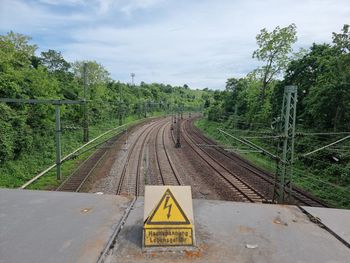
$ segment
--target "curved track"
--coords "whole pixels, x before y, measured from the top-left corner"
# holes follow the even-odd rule
[[[198,147],[196,142],[193,137],[188,130],[187,126],[188,120],[182,123],[181,127],[183,138],[192,149],[207,165],[211,167],[217,177],[218,178],[225,181],[229,188],[236,196],[240,197],[240,201],[257,202],[262,202],[266,201],[263,195],[253,187],[249,185],[246,181],[242,180],[237,174],[232,171],[228,169],[217,160],[210,154],[204,150]]]
[[[165,142],[166,138],[166,130],[170,130],[169,119],[163,120],[149,124],[147,127],[143,127],[129,150],[118,184],[117,194],[129,194],[137,196],[143,195],[143,191],[144,187],[146,170],[143,164],[144,157],[146,151],[145,148],[150,142],[150,136],[154,131],[156,135],[154,144],[155,150],[157,169],[160,176],[160,183],[166,185],[181,185],[181,179],[171,159]]]
[[[145,144],[148,136],[156,126],[159,126],[159,123],[151,123],[151,124],[144,126],[131,146],[128,152],[118,184],[117,190],[116,194],[120,194],[125,193],[134,195],[139,196],[141,192],[141,186],[142,182],[141,178],[142,176],[141,172],[142,158],[143,153]]]
[[[157,132],[155,142],[155,151],[157,167],[161,178],[161,183],[164,185],[182,185],[181,180],[179,174],[176,169],[174,164],[170,157],[167,147],[171,144],[165,144],[165,137],[166,137],[165,133],[168,128],[170,131],[170,126],[168,122],[162,126]]]
[[[274,179],[273,175],[255,166],[250,162],[235,154],[224,150],[213,141],[202,134],[193,124],[193,119],[180,120],[181,140],[183,147],[177,150],[173,149],[175,142],[174,132],[176,131],[178,122],[171,133],[171,118],[162,118],[140,126],[134,134],[128,149],[121,157],[118,173],[114,175],[112,193],[139,196],[144,194],[144,184],[169,185],[181,185],[185,182],[192,185],[199,192],[204,190],[205,195],[211,194],[221,199],[248,202],[271,202],[273,193]],[[98,163],[106,163],[105,156],[110,148],[114,147],[119,135],[109,140],[78,167],[60,186],[57,190],[62,191],[80,191],[92,172],[103,167]],[[293,186],[293,200],[298,205],[303,205],[323,207],[328,207],[321,201],[300,189]],[[187,177],[182,176],[187,173]],[[182,175],[180,176],[179,169]]]
[[[144,178],[145,168],[143,164],[143,160],[145,153],[145,146],[150,142],[150,134],[154,131],[156,135],[154,149],[156,156],[156,162],[161,179],[161,181],[157,184],[177,185],[181,185],[182,182],[168,151],[168,146],[172,143],[168,142],[170,135],[166,132],[170,133],[170,123],[168,118],[164,119],[161,119],[142,126],[139,131],[129,149],[120,175],[118,180],[116,194],[129,194],[137,196],[143,195]],[[98,150],[93,153],[83,162],[75,170],[56,190],[59,191],[64,191],[79,192],[92,173],[103,159],[107,152],[115,143],[119,137],[118,135],[112,138],[102,145]]]
[[[237,155],[233,153],[229,153],[219,146],[202,149],[207,152],[213,156],[226,167],[231,170],[235,170],[238,171],[237,174],[244,178],[249,184],[263,195],[266,196],[266,199],[271,200],[272,198],[274,181],[274,177],[272,174],[265,171],[253,165],[248,161]],[[323,207],[328,207],[323,202],[302,190],[296,187],[293,187],[293,197],[297,204],[310,206]],[[193,138],[195,143],[202,144],[215,145],[216,143],[212,140],[208,138],[201,133],[198,128],[194,127],[192,119],[191,121],[186,121],[186,127],[190,132]]]
[[[109,140],[101,146],[98,150],[93,153],[83,162],[78,166],[68,178],[67,177],[55,191],[60,191],[79,192],[82,187],[91,174],[107,153],[108,149],[112,147],[114,143],[118,140],[120,133]]]

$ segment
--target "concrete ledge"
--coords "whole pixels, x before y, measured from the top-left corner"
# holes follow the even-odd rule
[[[348,262],[350,255],[350,250],[331,234],[314,223],[297,207],[276,205],[243,203],[203,200],[194,200],[194,217],[196,230],[197,250],[187,250],[151,253],[143,253],[141,247],[143,208],[143,199],[139,198],[124,227],[117,239],[116,245],[109,258],[109,262],[223,262],[263,262],[270,263],[277,262],[294,263],[311,262],[318,263],[322,262],[343,263]],[[350,210],[341,210],[336,212],[338,216],[350,216]],[[335,210],[319,208],[325,210],[323,212],[332,214]]]
[[[122,217],[131,199],[126,197],[77,193],[55,192],[20,190],[0,189],[0,262],[6,263],[31,262],[35,263],[42,262],[55,262],[59,263],[66,262],[96,262],[113,232],[114,228]]]
[[[317,207],[303,207],[303,209],[304,209],[314,217],[319,220],[326,226],[334,232],[347,243],[350,244],[350,214],[349,210],[337,209],[325,209]]]
[[[332,234],[310,220],[308,216],[297,207],[276,205],[242,203],[206,200],[193,200],[197,247],[193,249],[180,249],[176,251],[146,252],[142,251],[142,233],[144,205],[143,197],[138,197],[120,232],[117,236],[112,250],[106,255],[105,262],[182,262],[248,262],[321,263],[344,263],[349,261],[350,249]],[[25,262],[96,262],[105,248],[133,198],[118,196],[75,193],[19,190],[0,189],[0,263]],[[305,208],[309,213],[318,218],[329,228],[338,235],[348,241],[350,210],[318,208]]]

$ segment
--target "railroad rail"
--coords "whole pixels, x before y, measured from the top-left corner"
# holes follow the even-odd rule
[[[116,142],[120,135],[119,133],[118,135],[114,136],[100,147],[97,151],[94,152],[74,170],[71,175],[64,180],[56,190],[56,191],[79,192],[86,181],[90,176],[100,162],[101,162],[108,151],[109,148]]]
[[[205,151],[197,146],[197,144],[192,137],[188,131],[186,127],[187,120],[182,123],[181,127],[183,138],[186,142],[199,157],[201,159],[214,171],[218,177],[226,182],[230,188],[234,195],[239,197],[240,201],[253,202],[262,202],[266,201],[265,197],[254,188],[247,183],[243,180],[236,174],[228,169],[209,154]]]
[[[156,157],[157,169],[159,172],[161,179],[163,185],[181,185],[182,183],[180,177],[170,156],[168,152],[166,143],[165,142],[165,133],[168,127],[169,128],[169,122],[168,122],[159,128],[157,132],[155,142],[155,153]],[[165,158],[161,159],[161,152]],[[161,137],[160,139],[160,135],[161,133]]]
[[[152,123],[143,128],[143,129],[137,137],[129,150],[128,154],[125,161],[121,175],[119,179],[117,190],[116,194],[118,195],[124,192],[130,193],[130,186],[134,188],[134,195],[139,197],[140,193],[140,185],[141,179],[140,181],[141,173],[140,168],[142,164],[142,159],[143,151],[146,140],[151,132],[155,126],[159,125],[159,123]],[[127,172],[130,176],[131,173],[128,170],[132,161],[135,162],[136,158],[136,166],[135,164],[136,168],[135,178],[130,177],[131,180],[135,179],[135,183],[126,182]],[[141,140],[141,143],[139,151],[135,151],[136,146],[138,145]]]
[[[144,181],[143,162],[145,149],[151,133],[155,131],[156,132],[155,145],[156,164],[160,175],[162,184],[178,185],[182,184],[179,174],[176,169],[165,144],[166,129],[169,128],[169,118],[161,121],[153,123],[144,128],[137,137],[130,148],[124,164],[122,172],[119,180],[116,194],[128,193],[137,196],[143,195],[143,187]]]
[[[178,185],[182,184],[180,177],[170,156],[166,145],[165,144],[165,137],[167,127],[170,131],[169,120],[165,119],[160,121],[154,122],[144,126],[130,147],[118,181],[116,194],[128,193],[137,196],[142,195],[143,191],[142,187],[143,183],[142,176],[142,165],[143,155],[146,143],[152,131],[156,130],[155,148],[157,164],[162,180],[162,184]],[[117,134],[101,146],[76,168],[70,176],[64,180],[56,190],[61,191],[79,192],[85,183],[98,165],[104,158],[108,151],[113,145],[119,137]]]
[[[274,176],[234,153],[228,152],[218,145],[212,140],[201,133],[193,124],[193,119],[180,120],[180,128],[182,132],[182,142],[193,152],[200,162],[205,163],[209,172],[213,171],[216,176],[210,179],[214,179],[216,184],[220,185],[223,190],[228,197],[238,201],[253,202],[271,202],[272,198],[274,182]],[[143,195],[143,187],[148,177],[154,184],[173,185],[182,185],[182,179],[173,160],[169,151],[169,146],[176,142],[172,131],[171,133],[169,118],[154,121],[141,127],[135,137],[125,157],[120,174],[118,175],[116,185],[116,194],[129,194],[137,196]],[[87,158],[57,189],[59,191],[80,191],[88,179],[95,169],[107,154],[109,148],[113,147],[120,135],[116,135],[109,140],[101,147]],[[297,205],[302,205],[323,207],[327,207],[324,203],[311,195],[298,188],[293,185],[293,199]],[[148,156],[147,154],[152,154],[152,160],[150,162],[153,168],[149,170],[149,166],[144,165]],[[200,145],[212,145],[212,147],[200,147]],[[146,170],[149,175],[146,177]],[[150,136],[151,133],[155,135]]]
[[[229,152],[225,151],[222,147],[218,146],[203,149],[203,151],[210,152],[216,151],[216,155],[220,155],[221,161],[224,165],[230,169],[234,166],[236,170],[238,165],[242,169],[244,169],[250,173],[250,176],[245,176],[246,179],[250,181],[250,184],[254,187],[261,188],[260,192],[265,193],[267,199],[271,200],[272,188],[274,184],[274,175],[255,166],[250,162],[234,153]],[[293,185],[293,197],[297,203],[297,204],[302,205],[321,207],[328,207],[325,203],[301,189]],[[193,126],[193,118],[187,123],[188,127],[191,131],[191,134],[198,140],[194,140],[198,143],[203,143],[212,145],[216,145],[216,142],[207,137],[200,132],[198,128]]]

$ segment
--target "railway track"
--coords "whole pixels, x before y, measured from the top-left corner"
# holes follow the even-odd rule
[[[169,129],[169,119],[166,119],[152,124],[142,130],[132,145],[129,151],[119,180],[116,194],[121,194],[125,193],[137,196],[143,195],[144,177],[145,172],[144,169],[143,164],[145,148],[149,140],[150,135],[152,132],[156,132],[155,145],[155,151],[157,168],[161,179],[161,184],[168,185],[181,185],[181,179],[169,155],[165,141],[167,127]]]
[[[235,196],[239,197],[240,201],[251,202],[262,202],[267,201],[265,197],[258,191],[253,187],[243,180],[236,174],[228,169],[209,154],[205,151],[197,146],[196,142],[189,133],[186,127],[187,120],[181,126],[183,138],[186,142],[198,156],[200,158],[213,170],[218,178],[225,181],[229,188],[234,194]]]
[[[161,184],[182,185],[181,180],[173,162],[170,157],[165,141],[166,134],[166,130],[170,128],[170,124],[168,119],[166,119],[145,125],[130,146],[123,168],[118,181],[116,194],[131,194],[137,196],[142,195],[144,183],[143,176],[143,164],[142,162],[146,143],[152,131],[156,131],[155,150],[157,158],[157,166],[160,172],[161,180]],[[119,137],[118,135],[109,140],[100,148],[79,165],[76,169],[56,190],[61,191],[79,192],[84,184],[104,157],[108,151],[113,145]]]
[[[225,165],[230,169],[232,169],[232,166],[238,166],[242,169],[244,169],[252,175],[244,177],[250,180],[250,184],[258,189],[261,188],[260,192],[265,194],[270,201],[272,198],[272,190],[274,183],[274,177],[272,174],[265,171],[253,165],[248,161],[233,153],[229,153],[219,146],[216,146],[205,149],[205,151],[213,152],[214,151],[222,157],[219,157],[224,165]],[[293,186],[293,197],[298,205],[303,205],[321,207],[328,207],[323,202],[302,190],[297,187]],[[196,139],[197,144],[204,143],[210,145],[215,145],[216,143],[212,140],[208,138],[204,135],[193,125],[193,120],[187,122],[188,127],[191,131],[191,133]],[[226,164],[231,163],[230,166]]]
[[[87,159],[78,166],[68,178],[64,180],[61,184],[56,190],[56,191],[79,192],[82,187],[91,174],[107,153],[109,148],[116,142],[120,135],[116,135],[109,140],[96,151],[90,155]]]
[[[165,141],[165,133],[168,127],[170,130],[169,122],[168,122],[159,128],[157,132],[155,142],[155,151],[157,167],[161,178],[161,183],[164,185],[182,185],[181,180],[179,174],[176,169],[174,164],[169,155]],[[163,158],[160,157],[163,156]]]
[[[142,184],[141,176],[142,157],[145,144],[148,136],[157,125],[161,125],[158,123],[152,123],[147,126],[143,128],[143,129],[137,137],[128,152],[123,168],[122,172],[120,176],[116,193],[118,195],[124,193],[130,194],[134,194],[135,196],[139,196],[142,190],[140,184]],[[134,171],[130,171],[131,168]]]
[[[181,121],[180,127],[182,134],[182,141],[184,145],[188,145],[188,149],[194,153],[195,158],[201,162],[206,164],[209,174],[214,173],[215,177],[208,176],[208,179],[215,180],[215,185],[221,185],[220,189],[215,191],[223,191],[225,196],[229,197],[223,199],[250,202],[270,202],[272,199],[274,180],[273,175],[255,166],[250,162],[235,154],[225,151],[222,147],[216,146],[215,142],[201,133],[193,124],[192,119]],[[138,196],[143,195],[144,187],[145,182],[156,184],[171,185],[182,185],[183,183],[176,166],[172,159],[168,147],[175,144],[175,140],[174,133],[170,131],[171,120],[168,118],[154,121],[141,127],[126,155],[115,181],[116,187],[116,194],[126,194]],[[103,159],[108,151],[115,143],[119,136],[117,135],[110,139],[101,147],[87,158],[57,189],[59,191],[80,191],[83,185]],[[328,207],[320,201],[309,194],[298,188],[294,187],[293,197],[296,204],[303,205],[323,207]],[[199,147],[204,144],[213,146],[211,147]],[[147,160],[148,154],[152,155],[152,159]],[[150,163],[153,168],[149,171]],[[149,175],[146,178],[146,171]]]
[[[76,168],[69,177],[64,180],[56,190],[57,191],[75,192],[79,192],[85,183],[101,161],[103,160],[108,151],[114,144],[122,133],[113,137],[105,143],[99,146],[101,147],[93,153]],[[119,192],[119,187],[118,190]]]

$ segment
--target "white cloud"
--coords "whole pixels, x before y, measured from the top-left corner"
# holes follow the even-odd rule
[[[99,9],[98,13],[101,14],[103,14],[109,11],[113,3],[117,1],[109,0],[98,0],[99,5]]]
[[[98,7],[97,14],[102,15],[104,15],[110,12],[117,10],[120,12],[124,13],[124,15],[130,15],[135,11],[142,9],[146,9],[151,8],[166,0],[92,0],[93,4],[97,5]],[[69,1],[76,1],[74,0],[66,0]],[[47,0],[50,1],[56,1],[54,0]]]
[[[123,6],[121,8],[122,11],[127,14],[131,14],[134,11],[140,9],[144,9],[151,8],[165,1],[166,0],[130,0],[125,2],[128,2]]]
[[[42,31],[50,32],[55,34],[57,33],[61,34],[64,33],[56,30],[65,26],[76,25],[80,25],[81,22],[86,22],[90,17],[82,13],[70,13],[62,14],[50,12],[50,9],[44,6],[38,5],[34,5],[29,2],[16,0],[1,0],[0,5],[0,30],[4,32],[12,30],[22,33],[33,35],[33,36]]]
[[[38,2],[45,4],[56,5],[79,5],[84,3],[84,1],[82,0],[39,0]]]
[[[0,30],[11,29],[25,31],[34,36],[34,41],[37,36],[45,37],[46,42],[37,44],[62,51],[69,60],[86,59],[94,59],[105,65],[114,77],[123,81],[129,81],[131,71],[136,73],[136,80],[149,82],[156,81],[180,85],[186,83],[196,88],[210,87],[215,88],[223,88],[227,78],[233,76],[240,77],[257,67],[258,63],[250,57],[256,47],[255,38],[260,29],[264,27],[271,31],[276,25],[285,26],[291,23],[297,23],[299,39],[297,46],[308,47],[314,42],[331,42],[331,31],[339,31],[350,15],[350,6],[346,0],[332,0],[285,1],[270,0],[232,1],[228,0],[214,1],[207,0],[199,1],[179,0],[175,1],[153,0],[132,0],[128,1],[92,0],[83,4],[78,0],[63,0],[66,6],[74,6],[74,12],[57,12],[40,4],[30,5],[18,0],[0,0],[5,10],[0,19]],[[41,0],[49,3],[56,4],[57,0]],[[15,13],[20,15],[15,20]],[[47,29],[40,31],[42,27]]]

